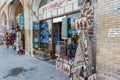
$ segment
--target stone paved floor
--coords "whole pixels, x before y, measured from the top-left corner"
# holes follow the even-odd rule
[[[0,80],[69,80],[69,77],[62,72],[61,72],[57,70],[56,70],[55,66],[46,62],[41,61],[34,58],[29,57],[22,55],[18,55],[15,51],[11,50],[6,50],[8,49],[3,48],[3,46],[0,46]]]

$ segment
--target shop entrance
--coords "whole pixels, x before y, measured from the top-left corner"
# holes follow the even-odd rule
[[[63,40],[62,37],[62,22],[57,22],[59,23],[53,23],[52,32],[53,36],[52,37],[53,43],[52,41],[53,47],[53,51],[52,49],[53,53],[53,55],[52,55],[54,59],[56,55],[57,57],[56,52],[57,54],[66,55],[67,51],[67,49],[66,45],[67,47],[66,40]]]

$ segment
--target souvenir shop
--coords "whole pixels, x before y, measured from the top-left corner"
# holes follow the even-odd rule
[[[71,80],[96,80],[96,78],[95,61],[93,61],[95,57],[93,54],[92,47],[93,31],[93,8],[92,4],[90,0],[83,0],[83,3],[82,1],[78,4],[82,5],[83,8],[81,10],[73,11],[69,12],[57,17],[52,17],[46,20],[42,20],[39,22],[33,22],[33,44],[34,42],[33,48],[35,49],[34,52],[35,57],[36,57],[43,60],[54,59],[56,59],[56,69],[57,69],[68,75],[69,75]],[[91,77],[92,76],[94,77]]]
[[[38,22],[33,22],[33,44],[34,42],[33,48],[37,50],[39,51],[37,52],[41,51],[39,52],[43,54],[40,54],[38,53],[34,55],[37,57],[39,56],[42,60],[43,57],[42,56],[44,55],[46,59],[50,59],[50,58],[54,59],[58,57],[66,57],[70,58],[75,57],[75,53],[77,45],[77,41],[79,37],[78,31],[75,26],[74,20],[79,17],[80,17],[80,12],[74,12],[74,13],[66,15],[67,16],[62,16],[46,20],[45,20]]]

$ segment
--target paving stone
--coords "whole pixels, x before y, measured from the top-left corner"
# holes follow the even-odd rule
[[[10,50],[5,48],[2,47],[4,46],[0,46],[0,80],[69,80],[69,77],[67,75],[60,71],[56,70],[55,65],[51,64],[48,62],[41,61],[37,59],[33,58],[23,55],[18,55],[14,50]]]

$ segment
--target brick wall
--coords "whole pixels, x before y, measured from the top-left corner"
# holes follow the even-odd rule
[[[97,0],[97,3],[95,9],[95,21],[96,19],[95,23],[96,31],[97,35],[96,33],[97,45],[97,55],[96,59],[97,65],[96,69],[97,67],[98,76],[98,80],[120,80],[120,10],[117,10],[118,7],[120,7],[120,0]]]

